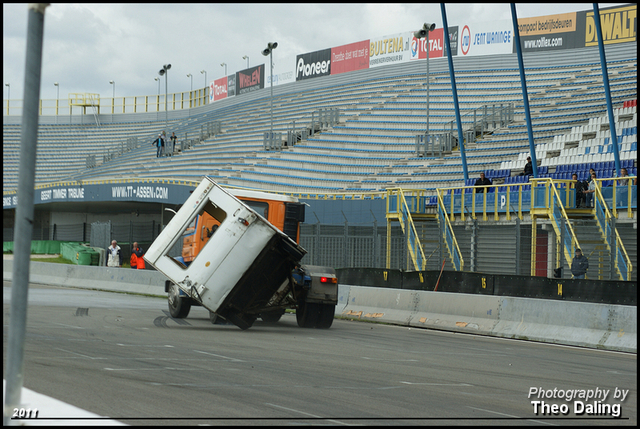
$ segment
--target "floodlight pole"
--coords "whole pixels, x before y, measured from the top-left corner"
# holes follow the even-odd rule
[[[270,59],[270,112],[271,126],[269,142],[269,146],[271,147],[273,142],[273,70],[272,51],[278,46],[277,42],[269,42],[266,49],[263,50],[262,53],[265,56],[269,55]]]
[[[31,241],[33,229],[34,209],[34,190],[38,133],[39,105],[45,9],[49,3],[30,3],[28,7],[28,15],[24,94],[24,104],[21,128],[20,161],[20,171],[18,187],[19,198],[15,212],[14,251],[15,258],[13,262],[12,273],[11,297],[5,371],[6,383],[4,401],[3,426],[9,426],[12,409],[22,407],[21,396],[24,383],[24,349],[27,324],[27,311]]]
[[[171,64],[165,64],[161,70],[159,71],[159,75],[161,76],[165,75],[165,131],[167,131],[168,127],[168,113],[167,109],[168,99],[168,71],[171,67]]]
[[[426,114],[427,118],[426,118],[425,149],[429,147],[430,135],[430,128],[429,107],[430,103],[429,82],[429,76],[430,78],[429,69],[429,33],[435,29],[435,24],[431,23],[424,23],[423,28],[413,34],[415,38],[420,39],[426,36],[426,91],[427,89]]]

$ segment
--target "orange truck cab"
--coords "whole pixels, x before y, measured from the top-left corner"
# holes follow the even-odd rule
[[[259,191],[243,190],[230,190],[231,194],[246,204],[278,229],[286,234],[297,243],[299,243],[299,224],[305,220],[305,203],[299,203],[295,198],[278,194],[271,194]],[[198,254],[221,223],[205,212],[195,217],[192,223],[183,235],[182,262],[188,266]]]

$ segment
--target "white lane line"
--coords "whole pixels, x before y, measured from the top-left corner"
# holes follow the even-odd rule
[[[322,418],[322,417],[308,413],[301,411],[281,406],[269,403],[265,403],[266,405],[297,413],[308,416],[314,418]],[[329,419],[325,419],[326,421],[338,424],[349,426],[351,426],[350,424],[336,420]]]
[[[361,357],[362,359],[369,360],[381,361],[388,362],[418,362],[418,360],[414,359],[387,359],[377,358],[365,357]]]
[[[85,358],[95,360],[107,359],[103,357],[94,357],[71,351],[59,348],[56,348],[56,350],[58,350],[75,355]]]
[[[61,323],[52,323],[55,325],[59,325],[65,327],[77,329],[81,329],[83,330],[86,328],[77,326],[63,324]]]
[[[212,356],[230,360],[230,361],[235,362],[243,362],[245,361],[235,358],[233,358],[220,355],[202,351],[197,350],[193,350],[194,352]]]
[[[414,385],[418,385],[439,386],[449,386],[468,387],[472,387],[472,385],[471,384],[461,383],[419,383],[413,382],[401,381],[399,382],[403,384]]]
[[[512,418],[521,418],[518,416],[516,416],[498,412],[469,406],[466,407],[485,412],[499,415]],[[541,421],[533,419],[527,419],[525,420],[544,424],[551,425],[555,426],[555,424],[543,421]]]

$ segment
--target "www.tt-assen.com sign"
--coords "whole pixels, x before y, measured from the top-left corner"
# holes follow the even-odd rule
[[[34,190],[34,205],[56,202],[109,202],[128,201],[151,202],[161,202],[169,204],[182,204],[189,196],[191,191],[196,185],[157,183],[130,183],[113,184],[107,183],[103,184],[77,185],[72,184],[56,186],[49,188]],[[3,196],[3,209],[11,209],[17,207],[18,195]]]

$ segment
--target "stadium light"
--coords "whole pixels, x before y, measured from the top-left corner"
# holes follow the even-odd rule
[[[271,126],[269,143],[270,147],[273,140],[273,77],[272,79],[273,73],[273,68],[272,51],[278,46],[277,42],[269,42],[266,48],[261,52],[265,56],[270,56],[270,85],[271,89],[270,102],[270,112]]]
[[[207,71],[205,70],[201,70],[200,73],[203,74],[204,74],[205,78],[205,82],[204,86],[206,89],[207,85]]]
[[[249,68],[249,56],[246,55],[241,58],[248,60],[247,61],[247,68]]]
[[[58,82],[54,82],[54,87],[55,85],[57,90],[56,105],[56,125],[58,121],[58,117],[59,99],[59,84]]]
[[[426,114],[427,115],[426,122],[426,134],[425,149],[427,148],[430,140],[429,131],[429,106],[430,102],[429,85],[429,33],[435,29],[435,23],[424,23],[423,27],[419,31],[414,32],[414,36],[418,39],[426,38],[426,63],[427,67],[426,86],[427,93]]]
[[[160,68],[159,72],[158,72],[160,76],[165,76],[165,128],[168,128],[168,114],[167,110],[168,96],[168,82],[167,84],[168,76],[168,71],[171,67],[171,64],[165,64],[161,70]]]
[[[224,67],[225,71],[225,76],[227,76],[227,64],[223,62],[224,63],[219,64],[223,67]]]
[[[113,89],[112,106],[112,123],[113,121],[113,116],[115,108],[115,81],[112,80],[108,82],[113,85]]]

